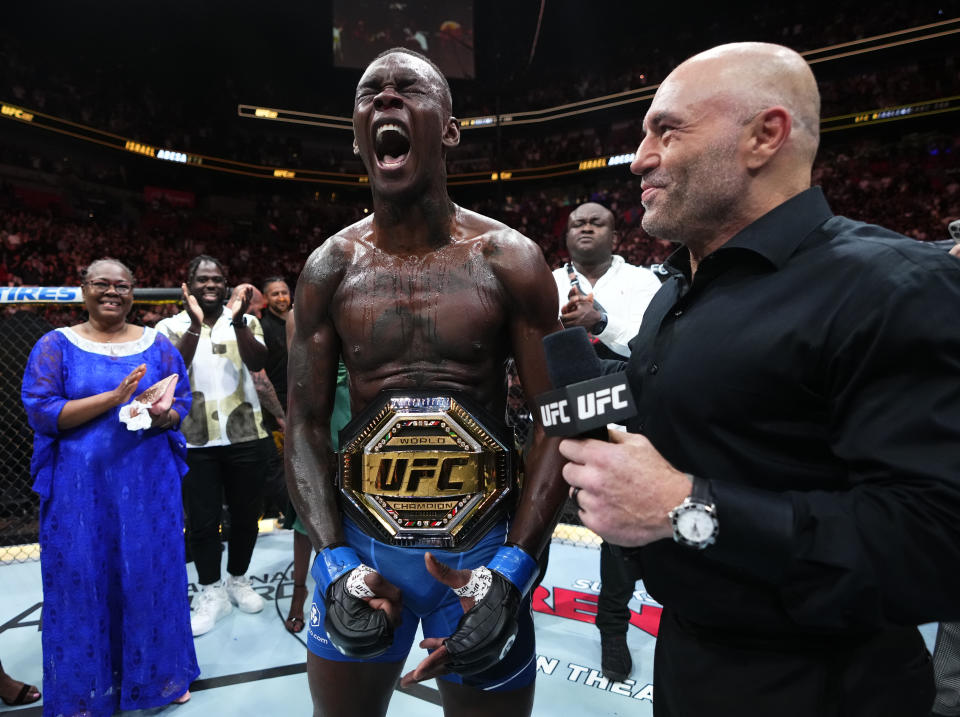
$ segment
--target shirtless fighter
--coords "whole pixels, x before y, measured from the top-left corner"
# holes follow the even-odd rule
[[[565,493],[556,446],[538,427],[526,460],[521,493],[503,447],[513,442],[488,440],[499,431],[489,417],[505,415],[505,359],[514,355],[524,387],[533,396],[549,389],[541,338],[559,328],[557,300],[549,270],[537,245],[505,225],[452,204],[446,190],[445,154],[459,143],[459,124],[453,116],[449,86],[437,67],[420,54],[396,48],[372,61],[357,88],[353,118],[356,151],[367,165],[375,213],[326,240],[308,259],[296,288],[295,334],[290,347],[287,473],[291,497],[319,554],[312,570],[318,586],[308,620],[308,677],[317,716],[384,715],[420,620],[429,654],[402,682],[408,684],[438,676],[445,715],[530,714],[535,670],[530,591]],[[340,456],[331,452],[329,423],[340,354],[348,368],[353,421],[340,434]],[[418,441],[432,450],[403,454],[399,448]]]

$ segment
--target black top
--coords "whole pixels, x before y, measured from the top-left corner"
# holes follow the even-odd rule
[[[286,409],[287,397],[287,362],[286,321],[267,309],[263,313],[261,323],[268,352],[268,357],[265,369],[268,377],[273,385],[282,406]]]
[[[691,285],[688,252],[682,248],[667,261],[672,274],[648,307],[626,368],[640,411],[628,429],[643,433],[677,469],[710,479],[720,521],[717,544],[699,552],[665,539],[640,550],[646,587],[660,601],[695,626],[726,631],[745,640],[817,640],[875,629],[889,623],[913,624],[960,617],[960,261],[942,251],[881,228],[833,216],[819,187],[798,195],[753,223],[701,262]]]

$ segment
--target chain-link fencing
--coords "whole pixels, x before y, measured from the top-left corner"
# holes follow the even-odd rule
[[[40,555],[37,547],[38,513],[39,497],[31,490],[30,465],[33,448],[33,435],[21,402],[21,387],[23,375],[30,352],[38,339],[50,330],[85,321],[79,287],[0,287],[0,306],[4,307],[0,321],[0,564],[36,560]],[[176,303],[181,294],[179,289],[136,289],[130,321],[140,324],[153,325],[162,317],[178,311]]]
[[[31,349],[40,337],[50,330],[79,323],[85,319],[79,287],[0,287],[0,306],[4,307],[0,323],[0,466],[0,564],[35,560],[40,557],[36,543],[38,530],[38,496],[31,490],[30,463],[33,447],[33,435],[21,402],[22,378]],[[177,312],[181,294],[179,289],[137,288],[134,293],[134,307],[129,320],[134,323],[152,326],[162,318]],[[599,547],[600,538],[580,524],[575,504],[568,500],[553,535],[553,541],[589,547]],[[522,392],[511,386],[516,412],[523,414]]]

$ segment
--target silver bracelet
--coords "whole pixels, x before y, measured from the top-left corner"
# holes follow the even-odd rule
[[[186,333],[199,337],[201,336],[201,332],[190,331],[192,330],[188,329],[187,328]]]

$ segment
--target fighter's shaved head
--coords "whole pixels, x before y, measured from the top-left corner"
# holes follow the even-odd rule
[[[401,54],[410,56],[416,58],[426,64],[435,76],[435,84],[442,100],[444,108],[447,114],[452,114],[452,95],[448,81],[438,65],[426,56],[409,48],[401,47],[393,47],[378,54],[368,66],[368,68],[383,58],[392,54]]]

